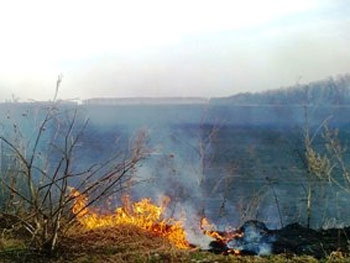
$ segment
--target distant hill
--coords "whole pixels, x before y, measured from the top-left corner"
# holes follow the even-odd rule
[[[60,101],[60,105],[71,106],[80,104],[87,105],[103,105],[107,106],[118,105],[199,105],[203,104],[222,105],[239,105],[244,106],[275,105],[311,105],[338,106],[345,105],[350,106],[350,74],[346,74],[333,77],[329,77],[325,79],[304,84],[298,84],[291,86],[277,89],[254,93],[250,92],[236,94],[228,97],[207,98],[203,97],[128,97],[124,98],[112,97],[103,97],[91,98],[80,101],[76,99],[72,100],[64,100]],[[12,100],[13,101],[0,102],[1,106],[13,106],[21,104],[24,105],[42,105],[51,104],[51,101],[37,101],[19,102]]]
[[[88,105],[157,105],[188,104],[203,104],[208,103],[208,99],[199,97],[158,97],[160,98],[154,97],[131,97],[129,98],[94,98],[88,99],[83,101],[83,104]]]
[[[239,93],[239,94],[224,98],[217,98],[211,99],[211,103],[218,104],[243,105],[350,105],[350,74],[334,77],[330,77],[326,79],[301,85],[299,84],[288,87],[256,93]]]

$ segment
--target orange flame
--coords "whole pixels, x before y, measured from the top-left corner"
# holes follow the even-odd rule
[[[210,223],[209,222],[206,217],[202,217],[200,221],[200,228],[203,232],[205,234],[215,239],[219,242],[225,244],[236,238],[243,237],[244,233],[239,231],[233,230],[234,231],[224,232],[219,232],[214,229],[216,229],[215,225],[214,225]],[[234,249],[230,249],[225,252],[228,254],[232,254],[239,255],[241,251]]]
[[[87,229],[93,229],[105,227],[114,227],[120,225],[127,224],[132,225],[166,238],[176,246],[183,249],[190,248],[190,245],[186,238],[186,234],[181,221],[177,221],[171,218],[169,219],[164,219],[163,216],[168,201],[164,201],[160,207],[152,203],[150,199],[145,198],[138,202],[132,203],[128,197],[124,198],[123,203],[123,207],[118,207],[113,214],[102,215],[90,210],[87,206],[88,202],[88,198],[84,195],[79,193],[76,189],[71,189],[71,195],[74,199],[72,208],[72,212],[76,215],[78,221]]]

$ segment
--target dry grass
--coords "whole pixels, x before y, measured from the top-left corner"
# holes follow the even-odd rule
[[[266,257],[250,256],[218,255],[205,251],[200,251],[199,249],[181,250],[176,248],[167,240],[146,231],[128,225],[125,225],[113,228],[108,228],[85,231],[75,228],[63,238],[56,257],[48,257],[24,248],[20,240],[9,239],[1,240],[2,248],[0,251],[0,262],[23,262],[38,263],[42,262],[61,263],[92,263],[113,262],[118,263],[147,262],[154,263],[158,262],[167,263],[187,262],[192,263],[257,263],[315,263],[319,262],[326,263],[343,263],[350,262],[350,258],[343,254],[336,252],[332,254],[327,258],[319,260],[309,256],[297,256],[289,254],[283,254]]]
[[[297,256],[289,254],[274,255],[269,257],[247,256],[237,256],[231,255],[227,256],[219,255],[197,249],[182,250],[174,247],[169,241],[146,231],[128,225],[118,226],[119,227],[92,230],[83,232],[81,231],[75,231],[63,240],[60,253],[62,255],[66,255],[60,257],[59,262],[118,262],[122,263],[131,262],[159,262],[174,263],[178,262],[203,263],[218,263],[222,262],[229,263],[301,263],[315,263],[319,262],[330,263],[337,262],[341,263],[350,262],[350,258],[338,253],[331,255],[327,258],[320,261],[310,256]]]
[[[83,261],[85,260],[100,259],[107,260],[102,262],[148,262],[153,258],[159,257],[166,253],[167,257],[174,258],[183,253],[183,251],[176,248],[167,240],[144,230],[128,225],[122,225],[114,228],[104,228],[86,231],[78,231],[74,234],[70,234],[64,239],[60,248],[60,254],[69,255],[64,259],[69,260],[74,257],[77,260],[83,260],[80,262],[95,262],[93,261]]]

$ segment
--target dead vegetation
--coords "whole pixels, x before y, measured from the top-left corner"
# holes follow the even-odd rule
[[[3,234],[0,240],[0,262],[27,262],[31,263],[38,262],[66,263],[75,262],[94,262],[98,263],[107,262],[118,262],[122,263],[143,262],[174,262],[217,263],[221,262],[244,263],[286,263],[303,262],[308,263],[324,262],[322,263],[350,262],[350,258],[348,254],[336,250],[319,259],[309,255],[297,255],[289,252],[268,256],[230,255],[215,254],[208,251],[204,251],[198,248],[184,249],[177,248],[168,240],[148,231],[129,225],[121,225],[111,228],[100,228],[92,230],[87,230],[76,224],[61,240],[58,246],[56,254],[49,257],[36,250],[32,250],[25,246],[26,240],[15,233],[9,233]],[[3,227],[1,233],[5,233]]]
[[[94,164],[79,171],[73,169],[72,163],[77,159],[75,155],[79,145],[79,141],[88,122],[79,123],[76,110],[70,115],[59,110],[55,101],[61,79],[57,83],[53,104],[48,107],[43,119],[36,128],[33,139],[29,141],[24,141],[18,126],[14,126],[14,138],[1,134],[0,139],[14,162],[6,174],[1,174],[0,179],[3,194],[5,198],[4,209],[0,210],[0,262],[50,262],[54,263],[69,262],[190,262],[202,263],[207,262],[278,262],[350,262],[350,257],[346,252],[338,250],[334,243],[334,251],[327,250],[320,259],[302,253],[298,255],[289,251],[284,252],[285,246],[281,248],[280,254],[269,256],[218,255],[196,248],[178,249],[168,239],[131,225],[120,225],[113,227],[104,227],[88,230],[77,224],[76,217],[93,204],[121,189],[129,188],[134,181],[133,175],[137,166],[149,153],[145,146],[147,138],[145,133],[140,133],[131,144],[128,153],[114,156],[102,163]],[[311,176],[316,176],[337,183],[330,174],[336,166],[312,149],[312,139],[307,133],[306,142],[306,155]],[[343,149],[337,146],[336,135],[325,129],[328,151],[342,171],[347,184],[350,180],[342,158]],[[204,142],[200,141],[198,152],[200,164],[199,185],[202,186],[208,145],[217,131],[213,129]],[[83,195],[91,195],[92,199],[73,214],[70,209],[79,196],[72,195],[70,184],[72,177],[81,183],[75,186]],[[308,227],[311,216],[312,189],[314,181],[310,179],[308,201]],[[47,143],[47,128],[50,124],[56,127],[54,134],[49,134],[53,140]],[[51,153],[59,157],[53,167],[49,167]],[[319,172],[326,171],[327,178]],[[350,245],[346,235],[345,245]],[[47,146],[47,152],[41,152]],[[62,116],[71,117],[63,120]],[[277,206],[278,199],[274,193]],[[312,241],[317,243],[319,239]]]
[[[0,133],[1,153],[1,162],[5,164],[0,170],[0,216],[3,224],[8,225],[4,229],[23,236],[27,247],[48,255],[54,254],[61,239],[80,213],[86,208],[131,186],[135,182],[133,176],[139,164],[149,153],[146,146],[147,136],[145,130],[138,133],[135,138],[131,138],[129,147],[122,153],[116,146],[110,145],[117,150],[105,160],[93,162],[87,167],[79,167],[79,157],[84,150],[81,146],[81,140],[89,121],[79,117],[78,109],[60,107],[57,95],[61,81],[61,76],[59,76],[53,101],[39,108],[35,120],[26,119],[19,122],[16,118],[12,121],[10,115],[5,129]],[[72,186],[84,195],[88,195],[92,198],[76,213],[71,213],[71,205],[78,196],[72,195]],[[22,123],[27,123],[31,130],[31,136],[25,136],[29,129]],[[27,114],[20,117],[26,118]]]
[[[134,261],[138,258],[150,259],[155,255],[166,251],[171,255],[175,256],[180,250],[175,248],[169,241],[147,231],[128,225],[119,225],[121,226],[110,228],[103,228],[86,231],[78,231],[78,234],[73,234],[69,235],[64,239],[60,248],[61,251],[73,256],[70,257],[89,257],[102,258],[108,256],[116,262],[130,262]]]

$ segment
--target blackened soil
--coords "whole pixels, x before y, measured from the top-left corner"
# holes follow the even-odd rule
[[[343,254],[350,255],[350,227],[339,229],[317,230],[307,228],[295,223],[278,230],[269,230],[264,228],[265,235],[274,237],[271,243],[271,254],[291,254],[300,256],[307,255],[320,259],[328,256],[333,252],[342,252]],[[226,243],[219,240],[210,242],[210,251],[219,254],[228,254],[230,251]],[[249,255],[254,254],[254,251],[250,250],[245,250],[240,253],[242,255]]]
[[[272,231],[275,233],[276,239],[273,245],[273,254],[288,253],[292,253],[298,255],[311,255],[317,258],[323,258],[335,251],[339,251],[345,253],[349,253],[350,245],[350,227],[339,229],[317,230],[309,229],[298,224],[291,224],[279,230]]]

